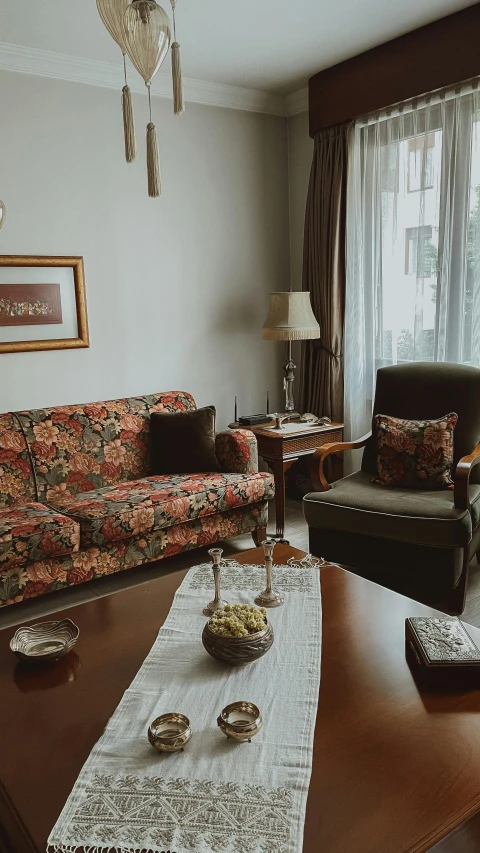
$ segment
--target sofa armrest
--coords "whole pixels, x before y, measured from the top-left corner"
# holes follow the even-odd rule
[[[372,434],[371,430],[358,440],[351,442],[338,442],[325,444],[318,448],[312,456],[310,463],[310,474],[315,491],[326,491],[332,488],[326,478],[323,469],[323,465],[324,461],[329,454],[358,449],[365,446]]]
[[[473,467],[480,462],[480,444],[477,444],[472,453],[460,459],[456,467],[454,479],[454,504],[456,508],[463,509],[470,509],[469,492],[469,480]]]
[[[227,430],[216,434],[216,453],[222,472],[227,473],[237,473],[242,474],[258,472],[258,454],[257,441],[254,433],[248,430],[238,429],[233,430]]]

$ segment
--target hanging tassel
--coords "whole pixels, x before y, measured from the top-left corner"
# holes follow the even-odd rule
[[[134,124],[133,109],[131,91],[129,86],[125,85],[122,90],[122,104],[124,131],[125,152],[126,162],[130,163],[134,161],[136,156],[136,144]]]
[[[172,72],[173,89],[174,109],[174,115],[180,115],[184,112],[185,108],[183,97],[182,75],[180,57],[180,47],[179,43],[175,41],[171,46]]]
[[[147,126],[147,164],[148,186],[148,193],[149,197],[158,197],[161,192],[159,160],[156,130],[155,125],[151,122]]]
[[[183,96],[183,89],[180,56],[180,45],[177,40],[176,35],[176,25],[175,14],[176,0],[170,0],[172,8],[174,36],[174,40],[171,46],[172,72],[173,89],[174,111],[174,115],[180,115],[185,111],[185,106]]]
[[[125,84],[122,90],[122,107],[124,131],[125,155],[127,164],[133,162],[136,156],[136,146],[134,122],[132,98],[130,89],[127,83],[126,62],[125,54],[123,54],[124,68]]]
[[[155,125],[152,121],[152,116],[150,82],[147,83],[149,111],[149,122],[147,126],[147,136],[146,141],[147,155],[148,197],[158,197],[161,192],[161,186],[159,160],[157,138]]]

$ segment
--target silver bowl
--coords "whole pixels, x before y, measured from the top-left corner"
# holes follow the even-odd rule
[[[79,635],[79,629],[69,618],[59,621],[53,621],[38,623],[29,627],[23,626],[18,628],[10,642],[10,648],[20,660],[44,662],[57,660],[67,654],[74,647]]]
[[[242,666],[259,659],[269,650],[273,643],[274,637],[273,628],[267,619],[265,628],[258,632],[244,637],[228,637],[220,635],[211,630],[207,622],[202,632],[202,640],[204,647],[209,654],[216,659],[234,666]]]
[[[151,745],[160,752],[172,752],[184,749],[185,745],[190,741],[192,734],[189,720],[185,715],[178,713],[167,713],[156,718],[150,725],[148,731],[148,739]]]
[[[258,707],[252,703],[243,701],[229,704],[222,711],[217,720],[218,725],[227,738],[232,738],[241,742],[251,742],[251,738],[259,732],[262,726],[262,718]]]

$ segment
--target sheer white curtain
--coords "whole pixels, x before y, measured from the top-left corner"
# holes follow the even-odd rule
[[[349,166],[347,200],[347,260],[345,337],[345,410],[346,434],[349,439],[358,438],[370,429],[377,367],[408,361],[445,361],[480,365],[480,87],[477,79],[454,89],[432,94],[356,121],[349,138]],[[350,469],[358,467],[358,459],[348,461]]]

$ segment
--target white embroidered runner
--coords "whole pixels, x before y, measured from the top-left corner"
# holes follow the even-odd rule
[[[262,659],[239,669],[214,661],[203,648],[201,635],[206,619],[201,610],[213,596],[213,578],[211,564],[203,564],[190,570],[176,593],[172,608],[149,654],[120,703],[100,740],[94,747],[51,834],[48,850],[54,853],[111,853],[163,853],[298,853],[302,850],[305,810],[312,763],[313,743],[320,679],[321,639],[321,599],[318,567],[275,566],[273,587],[285,594],[285,605],[267,611],[275,633],[274,645]],[[172,711],[184,713],[189,718],[194,735],[183,753],[159,754],[147,742],[147,726],[158,715]],[[264,726],[249,744],[226,739],[215,722],[224,705],[243,699],[259,706]],[[222,570],[222,594],[229,602],[253,603],[254,595],[265,588],[265,567],[231,563]]]

